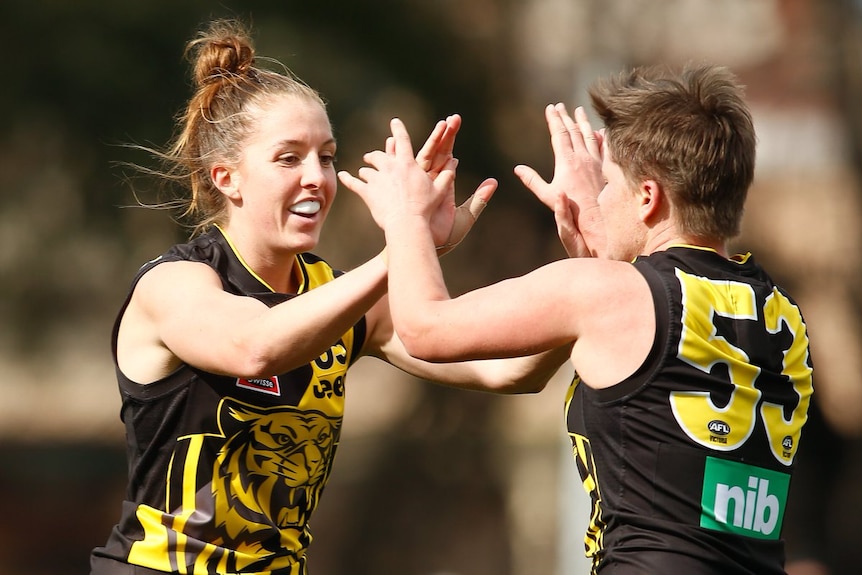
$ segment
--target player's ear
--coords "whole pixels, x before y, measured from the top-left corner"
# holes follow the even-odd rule
[[[638,187],[637,194],[639,202],[639,212],[641,220],[645,222],[655,218],[667,204],[667,199],[664,188],[661,184],[654,180],[643,180]]]
[[[223,164],[216,164],[211,167],[210,172],[210,177],[215,187],[225,195],[231,199],[237,200],[241,198],[239,186],[240,180],[240,176],[237,170]]]

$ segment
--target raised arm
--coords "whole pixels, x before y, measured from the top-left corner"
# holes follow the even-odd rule
[[[406,127],[396,119],[391,125],[395,142],[394,153],[374,152],[365,156],[370,165],[361,170],[359,179],[343,173],[338,175],[346,186],[362,197],[385,231],[389,261],[389,303],[395,331],[409,355],[434,363],[510,358],[532,362],[537,374],[546,368],[568,348],[580,374],[586,374],[599,386],[617,381],[642,360],[651,343],[653,314],[649,289],[639,272],[629,263],[597,258],[569,258],[547,264],[525,275],[505,280],[450,298],[435,251],[429,221],[445,194],[445,186],[432,179],[415,163]],[[631,334],[639,343],[618,336],[620,332]]]
[[[403,326],[413,347],[423,336],[410,328],[411,320],[407,313],[412,307],[416,317],[428,318],[428,302],[449,300],[438,261],[431,223],[441,206],[451,195],[450,184],[454,176],[454,165],[445,169],[434,179],[413,160],[409,136],[398,119],[392,121],[393,137],[387,144],[387,150],[368,153],[365,160],[371,165],[360,169],[358,179],[346,173],[339,173],[342,182],[365,200],[378,223],[385,231],[392,268],[397,276],[390,285],[398,285],[398,293],[391,299],[384,298],[376,306],[374,334],[378,339],[372,343],[384,358],[411,373],[446,384],[467,388],[509,392],[539,391],[569,355],[568,342],[562,339],[544,341],[526,347],[519,344],[512,348],[479,349],[473,358],[468,344],[464,356],[458,345],[452,346],[452,356],[439,358],[440,362],[455,361],[447,364],[438,363],[433,351],[426,358],[435,362],[420,361],[409,355],[391,324],[389,304],[398,309],[407,320]],[[447,340],[452,334],[441,325],[428,333],[427,348],[416,348],[423,352],[437,347],[435,342]],[[490,358],[486,361],[465,361],[478,358]],[[469,322],[469,313],[459,319]],[[495,316],[494,321],[506,320]]]
[[[338,174],[343,183],[363,197],[379,225],[386,231],[391,225],[389,218],[400,221],[414,208],[418,209],[427,242],[425,254],[440,274],[438,262],[441,226],[437,225],[453,205],[454,161],[438,170],[423,170],[429,166],[421,163],[422,151],[417,156],[417,161],[413,163],[409,137],[398,120],[393,120],[393,137],[388,138],[384,151],[371,152],[365,156],[371,166],[360,169],[360,179],[345,172]],[[543,388],[569,356],[571,346],[545,348],[502,355],[498,358],[477,361],[427,362],[410,355],[393,327],[388,296],[384,296],[367,315],[370,322],[368,352],[416,376],[459,388],[507,393],[537,392]],[[455,211],[454,227],[446,241],[451,244],[457,244],[472,224],[496,186],[496,181],[489,179],[482,183],[472,197]],[[401,242],[389,248],[401,260]],[[385,178],[376,168],[387,164]],[[410,162],[401,162],[403,153],[410,153]],[[374,187],[392,183],[388,191]],[[392,179],[390,170],[399,170],[399,176]],[[445,291],[441,274],[437,286]]]

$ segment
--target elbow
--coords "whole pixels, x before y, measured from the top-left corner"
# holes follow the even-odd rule
[[[542,392],[557,375],[560,369],[570,357],[572,346],[566,345],[552,350],[488,363],[482,371],[483,375],[496,382],[493,386],[498,393],[513,394],[536,394]],[[530,350],[524,350],[524,354],[529,354]]]
[[[443,335],[438,333],[438,326],[425,327],[405,325],[397,330],[397,334],[406,352],[414,358],[431,363],[448,363],[467,359],[459,355],[459,350],[452,340]]]
[[[239,377],[250,379],[268,378],[286,372],[276,366],[276,362],[262,358],[255,359],[246,361],[240,366],[239,373],[235,374]]]
[[[237,363],[231,374],[244,379],[251,379],[268,378],[285,372],[277,366],[276,362],[263,356],[258,356],[252,357],[250,356]]]
[[[394,331],[409,356],[430,363],[448,363],[462,361],[470,358],[465,356],[464,338],[458,338],[459,327],[458,320],[447,319],[452,312],[448,301],[425,301],[427,302],[408,305],[406,301],[391,307],[391,314]]]
[[[548,384],[547,380],[537,382],[534,380],[529,379],[527,380],[522,380],[513,382],[504,389],[506,389],[505,393],[512,394],[521,394],[525,395],[530,394],[537,394],[544,390]]]
[[[437,363],[452,360],[442,355],[445,346],[441,346],[436,343],[441,339],[442,335],[440,334],[441,324],[424,320],[422,315],[403,311],[399,312],[393,308],[392,313],[393,327],[396,334],[407,354],[414,358],[428,362]]]
[[[533,377],[523,377],[521,378],[504,378],[494,383],[491,387],[493,392],[500,394],[515,395],[521,395],[536,394],[544,390],[548,383],[548,379]]]
[[[235,340],[232,350],[227,354],[230,363],[229,374],[242,378],[268,378],[279,373],[283,373],[287,370],[271,345],[267,341],[253,340]]]
[[[473,372],[471,389],[482,391],[497,395],[519,395],[536,394],[542,391],[546,387],[548,379],[539,377],[514,377],[499,363],[491,359],[491,362],[485,361],[476,364],[477,369]]]
[[[538,382],[532,379],[522,381],[518,381],[511,386],[509,393],[516,394],[537,394],[541,392],[546,388],[548,381],[547,379]]]
[[[433,363],[437,363],[450,361],[442,352],[442,350],[431,341],[429,335],[421,330],[402,330],[398,332],[398,336],[407,353],[414,358]]]

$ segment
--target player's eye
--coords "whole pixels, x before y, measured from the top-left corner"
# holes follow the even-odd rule
[[[298,155],[292,154],[285,154],[278,157],[278,162],[285,165],[292,166],[298,165],[301,161]]]

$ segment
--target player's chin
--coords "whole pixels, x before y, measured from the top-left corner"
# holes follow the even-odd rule
[[[283,233],[292,239],[291,241],[305,244],[310,242],[316,245],[319,241],[324,222],[323,214],[319,213],[312,217],[304,216],[292,216],[285,227]]]
[[[292,237],[292,242],[296,248],[296,251],[300,252],[309,251],[316,249],[320,241],[320,230],[319,229],[309,232],[296,234],[296,235]]]

